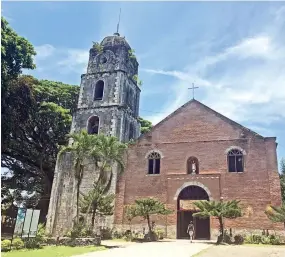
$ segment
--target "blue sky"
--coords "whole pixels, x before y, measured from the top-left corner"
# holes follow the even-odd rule
[[[37,69],[30,73],[38,78],[60,81],[80,85],[80,75],[86,71],[89,50],[93,41],[100,41],[106,36],[115,33],[120,8],[122,9],[120,29],[120,34],[124,36],[135,51],[139,62],[139,77],[143,82],[140,107],[140,115],[155,124],[186,102],[191,99],[191,93],[187,88],[194,82],[199,88],[195,93],[196,99],[228,117],[257,132],[264,136],[276,136],[278,143],[278,158],[285,157],[285,10],[285,3],[253,2],[100,2],[2,2],[2,13],[8,20],[17,33],[27,38],[36,48],[38,54],[36,58]]]

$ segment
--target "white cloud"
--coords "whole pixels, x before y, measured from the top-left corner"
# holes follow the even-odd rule
[[[43,44],[45,45],[37,46],[36,45],[35,49],[37,53],[36,57],[36,61],[39,60],[45,59],[45,58],[49,57],[54,54],[55,50],[56,50],[52,45],[48,44]]]
[[[285,12],[285,7],[283,7],[276,12],[275,21],[278,20],[278,23],[273,21],[271,25],[265,28],[263,33],[258,33],[254,36],[246,38],[226,48],[222,49],[217,53],[203,58],[191,64],[181,71],[175,70],[163,70],[145,69],[146,72],[171,76],[177,79],[171,89],[174,93],[172,98],[165,105],[165,113],[156,114],[146,117],[155,124],[189,100],[189,92],[187,92],[187,88],[194,80],[196,85],[206,90],[201,101],[217,111],[239,122],[255,122],[268,125],[273,122],[285,118],[285,114],[283,110],[285,109],[285,53],[284,36],[282,39],[282,28],[284,28],[284,16],[282,21],[280,13]],[[219,73],[215,72],[218,68]]]
[[[35,60],[37,67],[37,71],[41,72],[45,72],[47,70],[55,70],[56,72],[67,73],[73,72],[80,74],[85,73],[88,62],[89,55],[88,50],[84,49],[61,48],[57,48],[49,44],[45,44],[40,46],[36,46],[35,49],[37,53]]]

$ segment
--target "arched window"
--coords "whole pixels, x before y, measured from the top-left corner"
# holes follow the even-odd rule
[[[159,153],[155,152],[151,152],[148,156],[148,174],[160,174],[160,161],[161,157]]]
[[[187,164],[187,173],[190,174],[199,174],[199,163],[197,158],[195,157],[190,157],[189,159],[188,157]]]
[[[96,83],[94,95],[94,100],[102,100],[103,96],[104,88],[104,82],[101,80],[100,80]]]
[[[228,171],[231,172],[243,172],[243,154],[241,150],[237,149],[233,149],[229,151],[227,155],[228,163]]]
[[[99,117],[95,116],[91,116],[93,117],[90,117],[88,121],[87,130],[88,134],[98,134],[99,130]]]

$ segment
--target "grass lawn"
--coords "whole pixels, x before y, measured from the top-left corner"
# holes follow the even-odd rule
[[[10,252],[6,252],[1,254],[2,257],[68,257],[74,255],[82,254],[90,252],[98,251],[107,249],[103,246],[88,246],[78,247],[58,246],[47,246],[40,249],[36,249],[30,250],[26,249],[20,250],[14,250]]]

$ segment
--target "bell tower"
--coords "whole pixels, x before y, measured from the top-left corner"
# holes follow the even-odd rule
[[[71,132],[76,132],[82,129],[86,128],[88,132],[94,134],[101,133],[118,137],[121,142],[126,142],[132,139],[136,139],[140,134],[140,125],[138,121],[140,90],[137,79],[138,69],[138,62],[125,38],[120,36],[118,32],[112,36],[108,36],[103,39],[101,43],[94,43],[89,52],[89,60],[87,69],[87,73],[81,76],[81,85],[77,111],[73,118],[72,127]]]
[[[102,133],[106,135],[116,136],[121,142],[127,142],[132,139],[136,139],[140,134],[140,125],[138,121],[140,90],[137,79],[138,69],[138,63],[131,48],[125,39],[118,34],[120,33],[116,33],[112,36],[108,36],[103,39],[101,43],[94,43],[89,52],[89,57],[87,73],[81,75],[81,80],[80,91],[77,109],[72,121],[71,132],[78,132],[83,129],[87,130],[89,134],[98,134]],[[47,232],[53,235],[62,235],[71,229],[75,215],[75,181],[73,169],[73,160],[71,154],[65,153],[56,163],[54,178],[50,200],[46,226]],[[96,167],[91,166],[86,167],[80,188],[80,192],[87,193],[93,186],[94,176],[96,176]],[[111,193],[115,193],[117,180],[117,168],[113,166],[113,177],[109,191]],[[101,221],[106,225],[112,227],[114,216],[109,216]]]

